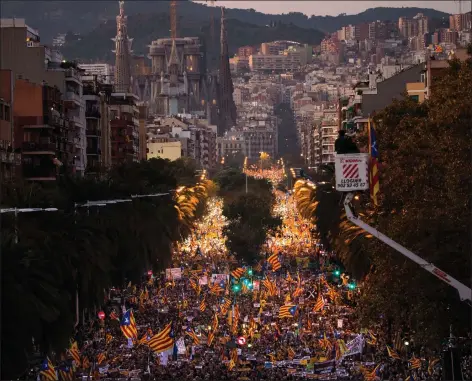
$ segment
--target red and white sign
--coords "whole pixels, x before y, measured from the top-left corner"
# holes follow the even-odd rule
[[[102,311],[101,310],[98,314],[98,317],[100,320],[104,320],[105,318],[105,313]]]
[[[240,345],[244,345],[246,344],[246,340],[245,337],[238,337],[237,339],[237,343]]]
[[[359,178],[359,167],[357,163],[350,163],[346,164],[343,164],[342,169],[343,167],[343,176],[348,179],[352,179]]]
[[[368,170],[369,154],[361,153],[356,154],[345,154],[335,155],[336,188],[336,190],[344,192],[360,191],[369,189],[369,181]]]

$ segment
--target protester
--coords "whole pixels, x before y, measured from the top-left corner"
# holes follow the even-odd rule
[[[147,274],[142,284],[125,286],[110,291],[105,311],[107,317],[79,327],[76,337],[80,360],[75,362],[75,376],[96,379],[189,380],[296,380],[303,378],[350,380],[433,380],[441,379],[440,353],[410,350],[386,335],[387,329],[381,322],[375,327],[358,327],[355,322],[353,306],[362,288],[340,271],[335,253],[327,251],[314,237],[315,226],[299,217],[293,198],[281,192],[276,192],[277,206],[273,212],[283,217],[283,228],[268,239],[259,263],[244,268],[234,261],[226,249],[222,232],[226,222],[222,214],[223,201],[215,197],[209,201],[207,214],[191,237],[177,246],[172,270],[156,275]],[[170,339],[171,344],[164,352],[156,353],[150,343],[169,323],[172,329],[165,339]],[[131,312],[136,322],[137,336],[133,341],[126,338],[125,311]],[[276,184],[284,174],[279,171],[265,170],[267,176]],[[470,355],[464,363],[469,369],[466,375],[470,377]],[[394,353],[387,353],[387,343]],[[213,289],[217,286],[221,287],[219,293]],[[69,361],[75,357],[70,351]]]

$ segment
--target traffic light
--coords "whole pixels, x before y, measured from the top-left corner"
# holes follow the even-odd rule
[[[336,269],[333,273],[334,276],[339,277],[341,273],[340,270]]]
[[[354,290],[356,288],[356,284],[353,282],[352,282],[348,284],[348,288],[351,290]]]

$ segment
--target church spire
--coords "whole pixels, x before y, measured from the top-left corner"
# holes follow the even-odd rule
[[[115,79],[114,77],[115,85],[115,92],[130,92],[131,82],[131,74],[130,61],[131,45],[132,39],[129,39],[127,33],[127,17],[124,11],[124,1],[119,1],[119,14],[116,18],[117,26],[117,35],[113,40],[115,43]]]
[[[236,123],[236,106],[233,99],[233,91],[234,91],[230,68],[229,59],[225,14],[223,6],[221,9],[221,20],[220,49],[221,53],[220,56],[220,61],[219,76],[218,80],[220,92],[219,93],[219,119],[218,134],[223,135],[225,131],[230,130]]]

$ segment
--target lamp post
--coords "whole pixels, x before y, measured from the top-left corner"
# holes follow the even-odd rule
[[[248,191],[248,183],[247,166],[247,159],[248,159],[246,155],[244,162],[244,166],[245,180],[245,192],[247,195]]]

